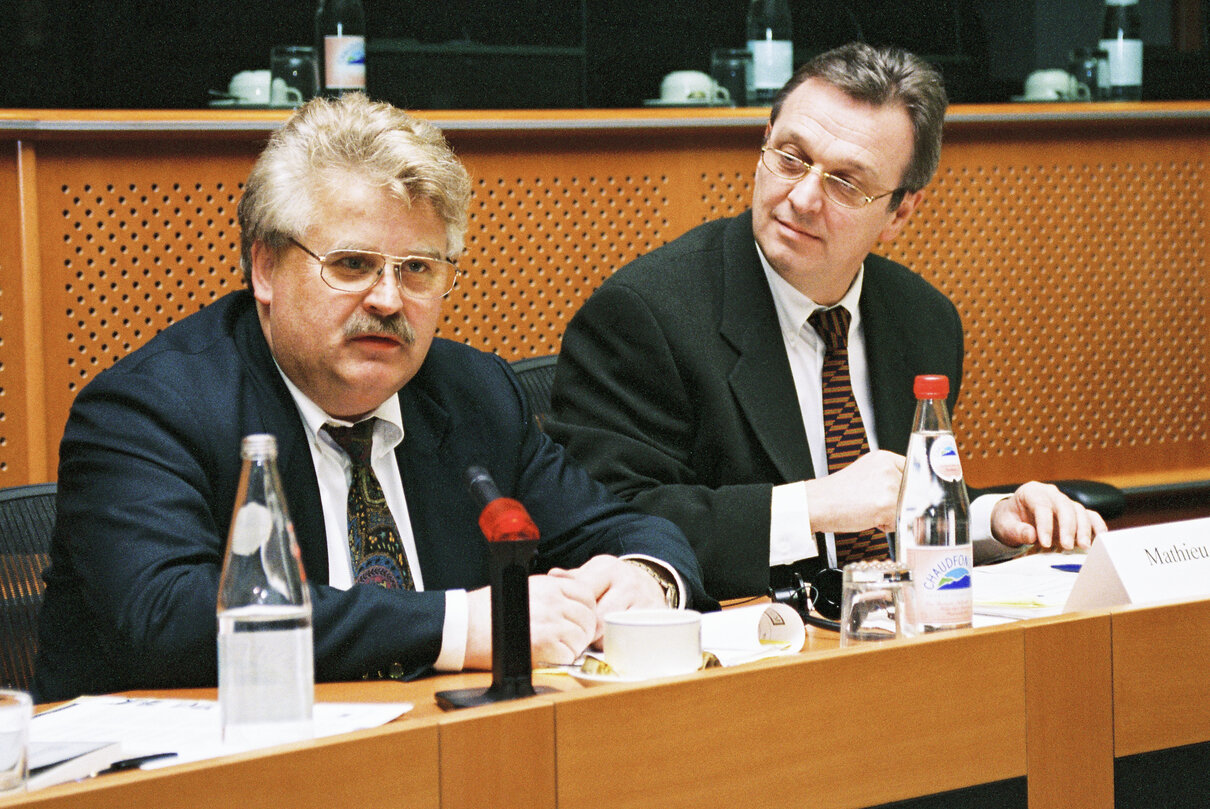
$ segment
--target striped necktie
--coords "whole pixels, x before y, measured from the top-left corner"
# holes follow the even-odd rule
[[[370,465],[375,419],[370,417],[347,428],[328,424],[323,427],[351,460],[352,476],[347,502],[348,538],[355,583],[372,583],[391,589],[414,590],[415,586],[399,532],[384,497],[383,491]]]
[[[869,450],[869,443],[852,388],[849,367],[847,342],[850,313],[841,306],[816,310],[807,320],[825,342],[826,350],[822,373],[822,394],[828,474],[833,474],[847,466]],[[839,568],[852,561],[887,558],[888,550],[886,535],[880,530],[873,528],[857,533],[835,533],[837,561]]]

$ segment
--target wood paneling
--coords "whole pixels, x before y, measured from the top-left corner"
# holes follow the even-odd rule
[[[953,298],[963,316],[967,341],[966,372],[955,423],[969,482],[986,485],[1036,478],[1091,477],[1127,485],[1210,478],[1207,264],[1209,110],[1202,104],[1128,105],[1059,105],[1052,114],[1022,114],[1023,105],[952,109],[940,172],[905,232],[883,252],[911,266]],[[54,478],[58,442],[71,400],[87,380],[170,323],[241,284],[234,210],[248,169],[280,113],[120,113],[110,129],[102,112],[46,113],[27,129],[0,129],[0,368],[0,486]],[[439,333],[512,359],[557,351],[567,320],[602,280],[627,261],[710,219],[746,208],[763,127],[758,111],[637,111],[434,114],[473,176],[471,223],[463,276],[447,302]]]
[[[1210,740],[1210,600],[1160,606],[1115,610],[1112,615],[1114,712],[1114,754],[1119,757]]]
[[[1103,663],[1111,657],[1111,631],[1109,614],[1068,616],[1030,624],[1025,630],[1028,797],[1030,809],[1068,809],[1077,795],[1082,806],[1111,807],[1114,799],[1113,734],[1113,671]]]
[[[641,809],[653,806],[692,809],[704,806],[783,806],[791,796],[809,796],[808,804],[819,809],[869,806],[1023,775],[1025,771],[1025,659],[1020,631],[988,631],[906,644],[895,643],[776,661],[756,669],[721,670],[652,686],[590,693],[575,699],[555,699],[559,806],[573,809],[604,806]],[[610,722],[593,721],[608,712]]]

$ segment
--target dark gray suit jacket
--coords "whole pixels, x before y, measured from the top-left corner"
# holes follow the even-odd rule
[[[426,592],[399,592],[362,584],[341,592],[328,586],[328,557],[318,485],[301,418],[265,343],[250,293],[231,294],[166,330],[92,381],[74,401],[60,450],[58,515],[42,612],[35,688],[40,701],[68,699],[82,693],[216,684],[216,589],[237,485],[240,440],[251,432],[277,436],[280,470],[312,597],[316,677],[345,681],[399,662],[415,676],[428,670],[441,648],[445,589],[479,587],[488,584],[489,552],[477,524],[479,509],[467,490],[463,472],[473,463],[486,467],[504,494],[522,501],[542,532],[536,568],[576,567],[598,553],[643,553],[669,562],[685,578],[695,607],[715,607],[702,589],[698,564],[680,531],[666,521],[637,513],[590,478],[536,427],[515,377],[503,360],[457,343],[436,339],[418,373],[399,393],[405,436],[396,451]]]
[[[798,402],[771,294],[759,262],[749,212],[735,218],[708,222],[621,269],[601,286],[574,317],[564,337],[552,395],[552,417],[546,427],[600,481],[647,512],[671,519],[686,532],[700,559],[707,590],[718,599],[764,594],[769,585],[768,551],[772,486],[815,477]],[[961,322],[953,304],[914,272],[873,254],[866,259],[861,306],[878,446],[901,454],[906,450],[914,411],[913,379],[921,373],[946,374],[951,380],[950,408],[956,402],[962,371],[963,346]]]

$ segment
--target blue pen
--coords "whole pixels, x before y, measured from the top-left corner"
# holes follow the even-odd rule
[[[1081,569],[1081,564],[1055,564],[1050,566],[1057,570],[1068,572],[1074,572],[1078,573]]]

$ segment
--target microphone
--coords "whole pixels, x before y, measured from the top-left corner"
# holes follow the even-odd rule
[[[482,466],[472,466],[466,470],[466,479],[472,499],[480,509],[478,524],[488,542],[491,554],[490,575],[491,589],[493,682],[487,689],[460,689],[438,692],[435,698],[442,709],[454,709],[518,698],[552,690],[545,687],[535,688],[532,683],[528,578],[540,536],[538,528],[522,504],[517,500],[503,496],[489,473]]]
[[[539,532],[523,505],[517,500],[504,497],[485,468],[471,465],[466,472],[467,485],[481,512],[478,523],[484,535],[490,543],[539,540]]]

